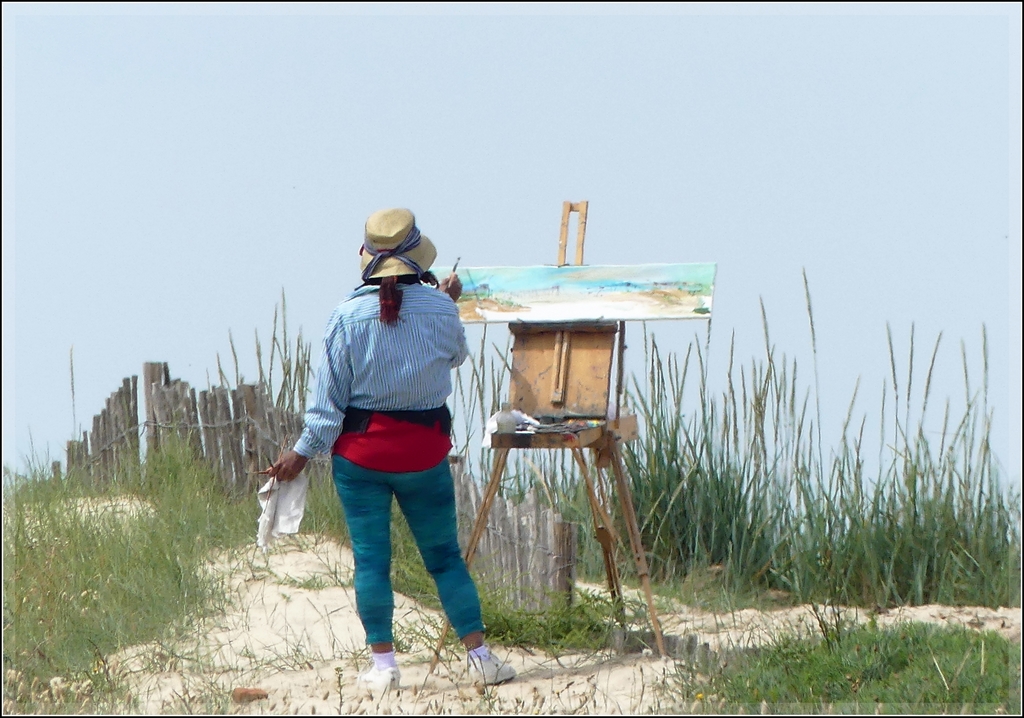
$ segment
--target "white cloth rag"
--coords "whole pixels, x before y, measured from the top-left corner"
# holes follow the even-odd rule
[[[283,535],[297,533],[304,514],[309,479],[306,473],[302,472],[290,482],[280,482],[272,476],[258,491],[257,496],[262,512],[258,520],[257,545],[264,553],[268,552],[273,541]]]
[[[511,412],[516,420],[517,431],[532,430],[532,428],[541,425],[538,420],[522,411],[513,408]],[[500,412],[496,412],[487,420],[481,445],[485,448],[491,448],[491,436],[497,432],[497,417]]]

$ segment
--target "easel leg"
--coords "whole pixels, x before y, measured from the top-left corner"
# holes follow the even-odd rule
[[[465,561],[468,568],[471,564],[475,555],[477,545],[487,524],[490,509],[501,483],[501,479],[505,469],[509,452],[509,449],[498,449],[495,454],[493,463],[491,476],[487,487],[471,534],[466,546]]]
[[[474,559],[478,543],[486,526],[491,506],[499,488],[508,458],[509,449],[497,449],[493,460],[491,476],[487,486],[467,545],[464,559],[468,570]],[[451,627],[450,622],[446,620],[442,632],[436,645],[428,672],[428,676],[432,674],[440,659],[440,653]]]
[[[612,442],[611,448],[612,458],[612,468],[616,478],[616,482],[627,530],[637,565],[638,571],[645,594],[659,655],[663,657],[667,656],[660,624],[654,604],[653,595],[650,583],[648,566],[642,543],[630,488],[623,471],[621,454],[619,449],[618,442]]]
[[[609,588],[613,598],[621,614],[623,610],[621,582],[614,557],[614,545],[615,533],[612,519],[599,501],[593,480],[588,469],[582,449],[574,446],[571,450],[587,485],[588,497],[591,506],[597,537],[602,548]]]

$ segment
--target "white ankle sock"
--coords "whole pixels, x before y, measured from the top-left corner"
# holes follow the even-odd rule
[[[469,655],[481,661],[487,661],[490,657],[490,653],[488,648],[486,645],[482,645],[474,649],[468,651]]]
[[[385,670],[391,668],[397,668],[396,655],[394,651],[384,652],[379,653],[375,652],[371,653],[374,665],[379,670]]]

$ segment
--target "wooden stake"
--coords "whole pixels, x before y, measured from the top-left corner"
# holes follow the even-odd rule
[[[245,424],[243,430],[244,445],[243,450],[247,471],[251,473],[262,468],[258,448],[258,438],[255,423],[258,415],[257,410],[256,386],[249,384],[244,384],[239,387],[242,397],[242,407]]]
[[[159,436],[157,426],[156,409],[154,401],[154,395],[155,387],[164,386],[165,364],[161,362],[146,362],[143,366],[143,390],[146,412],[146,438],[147,454],[152,455],[159,447]]]
[[[138,467],[141,459],[140,454],[139,425],[138,384],[138,375],[133,375],[130,379],[130,394],[128,414],[129,418],[128,426],[129,428],[129,443],[133,464]]]

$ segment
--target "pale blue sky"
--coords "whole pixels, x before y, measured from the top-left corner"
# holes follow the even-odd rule
[[[932,401],[963,401],[960,340],[980,384],[981,326],[988,330],[995,451],[1019,486],[1021,316],[1021,17],[1019,4],[918,6],[524,6],[420,5],[408,10],[385,5],[249,6],[29,6],[7,2],[3,14],[3,463],[21,466],[32,438],[37,456],[60,458],[73,430],[68,351],[74,346],[77,418],[85,428],[124,375],[140,374],[143,361],[168,361],[172,374],[204,387],[232,331],[251,375],[253,330],[266,337],[283,287],[293,330],[300,325],[316,347],[332,307],[358,282],[356,255],[365,216],[385,206],[408,206],[439,249],[438,266],[536,265],[554,262],[562,200],[590,200],[587,263],[717,262],[710,378],[720,384],[733,331],[740,362],[764,353],[759,300],[763,298],[776,350],[799,358],[808,387],[812,385],[810,343],[801,270],[807,270],[816,320],[825,444],[834,444],[858,375],[862,383],[858,411],[873,419],[889,365],[885,322],[890,322],[900,363],[905,365],[912,323],[916,328],[919,392],[933,342],[943,332]],[[650,323],[662,344],[681,347],[705,322]]]

